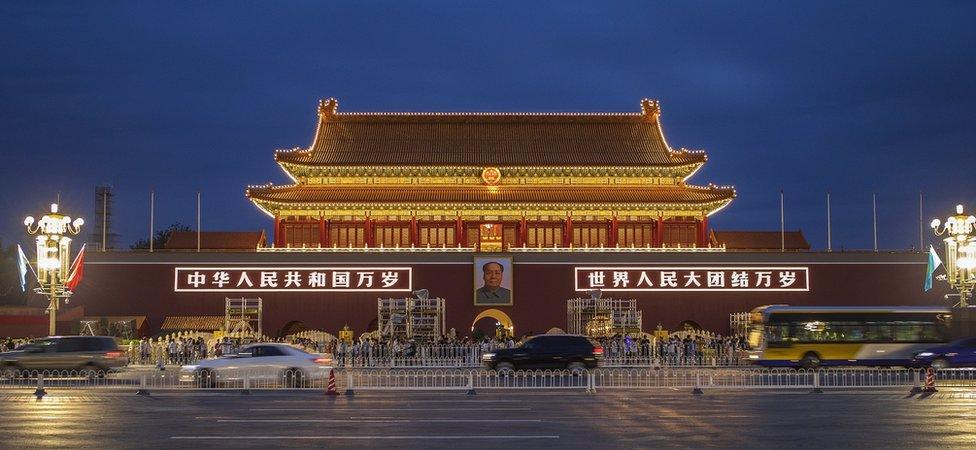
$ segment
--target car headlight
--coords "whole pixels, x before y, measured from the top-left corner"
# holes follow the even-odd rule
[[[930,352],[921,352],[916,355],[916,357],[927,357],[934,356],[934,353]]]
[[[194,371],[199,367],[196,365],[184,365],[186,366],[182,366],[182,370],[187,371]]]
[[[484,353],[482,356],[482,360],[489,360],[493,359],[496,355],[495,353]]]

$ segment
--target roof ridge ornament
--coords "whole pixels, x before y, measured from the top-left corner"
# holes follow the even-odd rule
[[[320,100],[319,102],[318,109],[318,113],[320,118],[326,118],[332,116],[336,114],[338,105],[338,101],[334,98],[330,97],[331,98]]]
[[[643,98],[640,103],[641,107],[641,111],[644,116],[651,119],[656,121],[660,115],[660,106],[659,101],[647,98]]]

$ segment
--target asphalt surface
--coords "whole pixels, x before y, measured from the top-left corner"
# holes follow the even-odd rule
[[[479,392],[476,396],[453,392],[427,393],[366,393],[329,399],[319,392],[259,392],[244,396],[238,392],[160,392],[144,398],[130,393],[72,389],[53,390],[39,401],[29,391],[11,390],[0,391],[0,435],[3,448],[278,448],[282,447],[397,448],[630,448],[642,447],[811,448],[972,448],[976,441],[976,390],[945,390],[929,396],[909,396],[902,390],[872,391],[830,391],[820,394],[774,391],[708,391],[698,397],[687,391],[657,390],[587,393],[577,392]]]

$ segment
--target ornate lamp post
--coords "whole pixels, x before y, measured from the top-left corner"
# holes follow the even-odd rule
[[[944,224],[938,219],[934,219],[930,224],[936,235],[941,236],[945,235],[945,254],[946,280],[950,286],[959,291],[960,296],[958,306],[963,307],[968,307],[968,298],[976,284],[976,237],[972,236],[976,222],[976,216],[963,214],[963,205],[956,205],[956,214],[947,218]]]
[[[51,204],[51,211],[36,222],[33,216],[26,217],[24,221],[28,234],[37,235],[36,240],[37,249],[36,258],[37,274],[39,287],[35,288],[35,292],[48,296],[51,301],[47,310],[50,319],[49,332],[50,336],[56,334],[56,315],[59,308],[59,299],[69,297],[72,293],[64,288],[69,274],[71,238],[67,235],[76,235],[80,233],[80,229],[85,220],[78,218],[73,220],[69,217],[58,213],[58,204]]]

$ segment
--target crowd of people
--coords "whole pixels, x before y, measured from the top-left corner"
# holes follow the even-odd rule
[[[469,337],[443,337],[433,342],[421,342],[411,339],[378,339],[367,335],[350,342],[337,339],[319,340],[302,337],[281,338],[233,337],[215,338],[208,334],[198,333],[142,339],[130,347],[130,361],[135,364],[170,365],[190,364],[201,359],[234,354],[244,345],[256,341],[289,343],[311,353],[331,355],[336,367],[409,366],[446,366],[457,365],[478,366],[482,354],[501,348],[513,348],[521,344],[528,336],[483,337],[479,340]],[[674,333],[665,338],[655,338],[645,333],[629,335],[621,334],[593,339],[603,347],[605,363],[609,365],[675,365],[734,364],[739,361],[745,342],[737,337],[726,337],[704,333]],[[16,344],[10,339],[0,342],[0,347]]]

